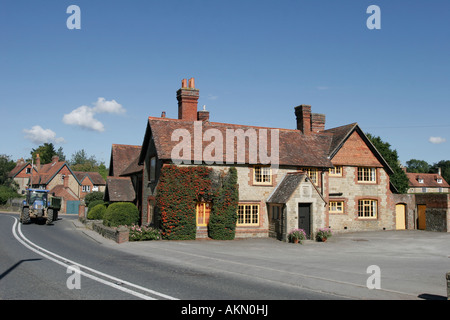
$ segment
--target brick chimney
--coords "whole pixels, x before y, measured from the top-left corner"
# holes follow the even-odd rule
[[[188,84],[186,79],[182,79],[182,87],[177,91],[178,109],[178,119],[182,120],[195,121],[197,120],[197,108],[199,96],[199,90],[195,88],[194,78],[190,78]]]
[[[59,156],[58,155],[54,155],[53,157],[52,155],[52,163],[55,163],[59,161]]]
[[[36,154],[36,169],[39,173],[41,165],[40,158],[39,154]]]
[[[197,120],[202,121],[209,121],[209,111],[206,110],[206,106],[204,104],[203,109],[203,110],[198,111],[197,114]]]
[[[306,135],[310,135],[311,133],[311,106],[309,105],[302,105],[295,107],[295,112],[297,124],[297,130],[303,131],[301,132]]]
[[[312,113],[311,116],[311,131],[314,133],[320,132],[325,130],[325,116],[324,114]]]

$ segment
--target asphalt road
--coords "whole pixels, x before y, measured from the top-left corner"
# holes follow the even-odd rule
[[[51,226],[33,224],[20,225],[15,214],[0,214],[0,299],[10,300],[25,299],[108,300],[149,299],[167,300],[176,299],[193,301],[202,300],[224,300],[228,301],[297,300],[386,299],[391,300],[446,299],[445,273],[450,271],[450,234],[414,230],[408,231],[389,231],[337,234],[325,243],[309,241],[301,245],[289,244],[271,239],[256,239],[225,241],[157,241],[117,244],[87,229],[72,216],[63,216]],[[79,282],[74,278],[78,274],[67,267],[77,265],[81,273]],[[70,289],[75,283],[80,283],[80,289]]]
[[[73,217],[63,216],[51,226],[35,224],[23,225],[18,222],[18,216],[13,214],[0,214],[0,300],[59,300],[98,300],[156,299],[171,300],[215,300],[328,299],[341,298],[333,294],[329,294],[303,288],[289,284],[278,283],[272,280],[259,277],[250,277],[238,272],[229,272],[211,267],[199,260],[202,266],[197,267],[191,256],[184,262],[167,258],[177,253],[163,247],[152,254],[140,252],[138,243],[129,243],[136,248],[127,253],[126,248],[102,238],[79,225]],[[75,271],[69,266],[76,266],[81,274]]]

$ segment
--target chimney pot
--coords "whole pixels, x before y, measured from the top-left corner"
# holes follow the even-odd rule
[[[184,88],[187,88],[187,79],[183,79],[182,82],[182,86],[180,87]]]
[[[189,79],[189,87],[184,87],[185,83],[186,85],[185,79],[183,79],[182,88],[177,91],[178,109],[178,119],[182,120],[195,121],[197,120],[197,107],[199,96],[199,90],[195,88],[194,78]]]
[[[161,118],[165,118],[166,117],[166,113],[164,110],[161,114]]]

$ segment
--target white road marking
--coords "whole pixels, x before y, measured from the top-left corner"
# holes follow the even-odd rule
[[[66,268],[66,269],[72,265],[78,266],[82,275],[93,280],[114,288],[135,296],[147,300],[156,300],[156,299],[145,294],[123,287],[124,285],[138,289],[149,294],[157,296],[161,298],[172,300],[179,300],[173,297],[129,282],[109,275],[88,267],[76,262],[58,255],[33,243],[24,236],[21,230],[21,224],[18,223],[18,218],[12,217],[15,221],[12,230],[14,237],[23,245],[32,251]],[[87,271],[93,273],[113,281],[113,282],[103,279],[86,272]],[[86,271],[81,270],[81,268],[85,269]],[[16,230],[16,225],[17,227],[17,233]]]

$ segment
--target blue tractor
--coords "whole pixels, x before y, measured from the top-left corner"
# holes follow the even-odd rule
[[[27,189],[26,192],[26,198],[22,204],[22,208],[20,216],[20,222],[24,224],[30,223],[32,219],[45,219],[47,224],[52,224],[53,221],[57,220],[58,212],[61,207],[61,198],[59,197],[49,196],[49,190],[37,189]]]

